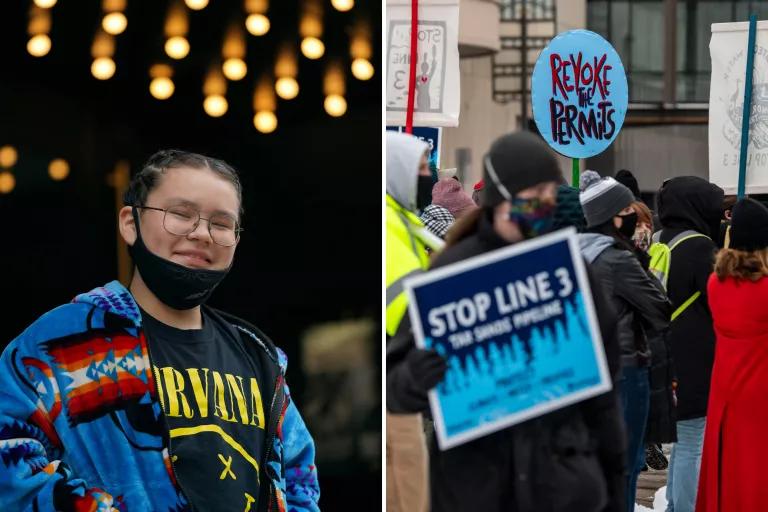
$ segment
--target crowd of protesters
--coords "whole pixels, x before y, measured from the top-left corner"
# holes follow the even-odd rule
[[[761,436],[768,420],[768,350],[768,314],[764,311],[768,290],[768,208],[754,198],[726,197],[722,188],[696,176],[668,178],[655,193],[655,205],[645,204],[633,172],[583,172],[577,188],[566,184],[554,153],[540,138],[528,133],[514,133],[497,138],[483,159],[483,177],[468,194],[456,176],[433,180],[425,172],[426,146],[408,135],[387,133],[386,289],[387,511],[634,511],[638,476],[645,468],[667,469],[667,512],[751,511],[768,509],[768,480],[759,464],[768,458],[768,442]],[[437,351],[417,348],[408,318],[403,282],[409,276],[457,262],[565,227],[575,228],[588,275],[604,349],[613,382],[612,391],[446,450],[437,448],[427,394],[445,375],[447,363]],[[669,462],[661,451],[662,444],[672,444]]]

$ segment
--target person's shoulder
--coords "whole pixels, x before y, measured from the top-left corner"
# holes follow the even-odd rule
[[[284,372],[287,367],[287,358],[284,352],[260,329],[248,321],[229,313],[210,307],[206,307],[205,312],[211,316],[216,321],[230,329],[236,335],[254,344],[265,351],[273,361],[279,365]]]
[[[6,346],[6,351],[16,349],[26,353],[37,352],[42,345],[52,340],[64,338],[85,332],[89,329],[87,320],[95,306],[85,303],[71,302],[59,306],[45,313],[39,317]]]
[[[713,249],[716,248],[716,243],[709,236],[702,234],[698,232],[691,233],[690,238],[686,239],[681,245],[681,247],[686,244],[689,244],[690,247],[703,248],[709,248]]]
[[[429,269],[434,269],[458,262],[484,252],[480,246],[477,235],[471,235],[457,243],[441,251],[434,259]]]
[[[636,256],[626,249],[615,245],[612,245],[603,251],[598,259],[602,257],[603,261],[607,262],[613,265],[625,265],[632,264],[633,261],[638,263]]]
[[[678,249],[684,249],[679,252],[686,252],[686,249],[694,248],[697,250],[704,248],[715,248],[716,244],[711,237],[698,231],[690,229],[683,229],[679,228],[673,229],[662,229],[660,238],[663,243],[669,244],[676,238],[683,236],[685,238],[676,244],[675,252],[678,252]]]

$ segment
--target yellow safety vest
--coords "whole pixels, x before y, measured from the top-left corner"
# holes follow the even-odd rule
[[[398,328],[407,309],[407,298],[403,288],[403,281],[407,278],[422,272],[427,269],[429,262],[426,246],[416,234],[418,230],[424,229],[424,225],[418,217],[398,204],[388,193],[386,199],[386,331],[389,336],[393,336]]]

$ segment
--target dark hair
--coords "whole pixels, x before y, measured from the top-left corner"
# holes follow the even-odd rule
[[[244,210],[242,200],[242,187],[236,170],[224,161],[196,153],[172,149],[161,150],[150,156],[143,166],[140,172],[133,176],[123,196],[124,206],[144,206],[150,192],[158,186],[159,179],[168,169],[186,167],[197,169],[208,169],[231,183],[236,190],[239,202],[239,215],[243,216]]]
[[[723,201],[722,209],[724,212],[727,211],[731,210],[739,198],[735,195],[725,195]]]

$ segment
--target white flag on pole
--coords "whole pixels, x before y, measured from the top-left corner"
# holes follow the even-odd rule
[[[414,126],[453,127],[459,124],[460,91],[459,54],[458,50],[459,0],[419,0],[418,38],[414,111]],[[411,0],[387,0],[386,51],[385,59],[386,85],[386,115],[387,125],[405,125],[407,105],[410,66]]]
[[[709,109],[709,173],[710,181],[722,187],[727,194],[736,194],[738,179],[746,69],[746,62],[749,26],[748,22],[711,24],[710,53],[712,66]],[[745,187],[746,193],[768,193],[768,21],[758,21],[757,26],[749,135]]]

